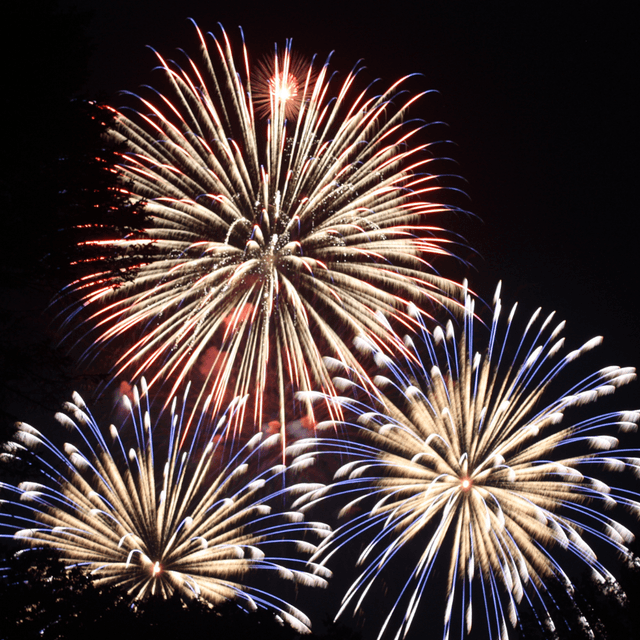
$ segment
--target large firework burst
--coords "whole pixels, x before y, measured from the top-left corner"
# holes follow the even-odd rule
[[[235,59],[226,34],[209,40],[199,31],[201,66],[187,58],[185,69],[157,55],[168,91],[140,100],[141,109],[129,116],[115,111],[111,137],[125,149],[118,172],[131,201],[145,200],[148,228],[129,237],[85,242],[99,253],[86,262],[93,271],[68,287],[79,295],[91,344],[87,354],[95,354],[126,336],[132,339],[116,361],[113,373],[134,379],[146,371],[151,385],[169,379],[173,392],[188,378],[202,380],[202,398],[212,392],[216,410],[231,398],[251,393],[247,413],[258,426],[265,417],[285,425],[294,391],[318,388],[332,396],[334,386],[319,354],[330,354],[365,376],[345,342],[361,334],[388,352],[399,349],[376,315],[383,312],[392,322],[411,323],[406,304],[411,299],[422,309],[447,303],[458,287],[431,270],[430,260],[447,252],[443,231],[430,225],[430,215],[450,209],[430,198],[440,187],[437,176],[429,173],[429,145],[418,142],[424,122],[406,121],[407,110],[420,97],[403,92],[406,77],[380,93],[355,89],[358,67],[338,83],[325,65],[292,63],[291,45],[274,53],[272,62],[262,64],[256,87],[246,48]],[[267,121],[258,119],[256,109],[268,112]]]
[[[601,512],[618,505],[640,515],[637,494],[610,487],[592,473],[640,470],[637,450],[620,450],[612,432],[635,432],[640,412],[607,413],[568,424],[565,409],[591,402],[635,378],[635,369],[610,366],[595,372],[561,395],[548,397],[566,366],[601,341],[597,338],[560,358],[564,338],[558,337],[565,323],[553,326],[553,313],[540,323],[538,310],[528,323],[520,342],[508,340],[516,306],[510,313],[503,339],[500,329],[501,304],[497,293],[487,349],[477,352],[473,337],[477,322],[471,301],[467,300],[464,330],[457,341],[453,325],[423,335],[424,344],[404,339],[412,357],[401,367],[371,344],[363,344],[388,371],[376,379],[386,395],[385,400],[344,400],[358,413],[356,441],[312,440],[291,446],[307,458],[322,452],[349,454],[351,460],[338,471],[331,493],[351,497],[341,513],[353,519],[326,539],[315,558],[325,561],[355,538],[369,540],[359,557],[360,573],[344,597],[343,608],[360,608],[374,583],[391,571],[396,580],[411,552],[415,561],[405,576],[404,587],[381,628],[380,636],[392,629],[404,638],[433,584],[442,585],[436,575],[446,575],[444,611],[444,638],[455,628],[468,635],[479,609],[485,611],[492,637],[508,638],[507,620],[516,625],[518,604],[524,599],[545,609],[545,582],[557,578],[571,591],[570,579],[561,566],[572,554],[590,567],[597,578],[613,579],[592,550],[592,541],[604,541],[624,554],[633,535],[626,527]],[[326,488],[304,498],[309,504],[326,499]],[[348,379],[341,378],[342,386],[354,386]]]
[[[309,620],[302,612],[263,587],[255,578],[268,571],[283,580],[314,586],[326,586],[327,571],[314,575],[305,566],[305,559],[316,547],[305,538],[326,536],[329,527],[320,523],[305,523],[300,513],[271,509],[283,505],[287,495],[303,487],[294,485],[282,490],[284,468],[280,465],[253,474],[257,460],[281,437],[276,434],[260,444],[261,434],[257,434],[241,451],[229,454],[219,433],[240,403],[234,403],[214,430],[207,434],[203,423],[192,429],[185,445],[180,445],[185,429],[173,401],[169,437],[164,456],[159,453],[148,410],[135,389],[133,404],[129,403],[135,445],[126,451],[127,434],[112,427],[105,437],[77,393],[56,419],[74,434],[79,446],[67,443],[59,447],[34,428],[22,422],[2,457],[30,460],[38,477],[14,486],[2,484],[7,500],[0,522],[15,538],[27,545],[54,548],[66,563],[83,567],[99,584],[120,585],[136,600],[153,595],[166,598],[177,592],[183,597],[197,597],[214,605],[233,600],[244,608],[267,607],[298,629],[308,632]]]

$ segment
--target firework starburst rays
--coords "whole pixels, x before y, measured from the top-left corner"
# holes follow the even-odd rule
[[[276,55],[267,57],[257,65],[252,84],[252,95],[253,103],[259,115],[274,120],[295,120],[300,112],[303,96],[310,93],[308,88],[315,85],[317,73],[314,73],[314,67],[307,62],[303,57],[292,53],[292,42],[288,39],[284,55]]]
[[[423,336],[423,346],[406,337],[406,345],[415,356],[402,367],[370,345],[378,364],[387,369],[375,379],[383,389],[386,400],[342,400],[359,414],[354,443],[330,439],[301,442],[291,447],[309,458],[323,451],[347,453],[353,458],[339,470],[330,492],[352,497],[341,513],[353,519],[329,537],[317,557],[326,562],[354,537],[370,536],[358,560],[362,570],[344,598],[342,612],[348,607],[358,609],[396,556],[416,551],[416,562],[379,633],[381,637],[396,621],[397,637],[405,637],[437,573],[446,575],[444,633],[446,639],[454,627],[470,634],[474,618],[484,608],[489,628],[501,638],[508,638],[508,621],[515,625],[521,599],[544,606],[545,583],[554,578],[573,588],[559,558],[568,552],[583,561],[599,579],[613,579],[598,558],[592,544],[603,540],[624,554],[633,536],[627,528],[601,511],[617,506],[640,515],[636,495],[606,484],[592,474],[601,471],[640,470],[637,450],[620,450],[614,432],[635,431],[640,412],[607,413],[575,423],[563,415],[568,408],[591,402],[636,378],[634,368],[607,367],[591,375],[552,402],[545,401],[566,366],[601,341],[594,339],[561,358],[563,322],[553,329],[553,314],[541,323],[536,312],[515,349],[508,339],[515,310],[510,313],[504,339],[500,341],[501,303],[497,299],[487,350],[475,352],[473,304],[468,301],[464,331],[458,340],[452,325]],[[310,504],[326,498],[327,490],[317,491],[302,499]]]
[[[326,64],[316,69],[312,62],[304,72],[293,62],[289,46],[274,57],[275,82],[296,77],[296,118],[287,123],[288,100],[269,99],[269,118],[264,125],[256,120],[247,49],[238,68],[225,32],[210,50],[200,31],[202,66],[189,62],[184,70],[157,55],[172,97],[157,92],[155,100],[140,99],[143,108],[130,117],[114,112],[113,138],[125,148],[119,172],[123,186],[134,200],[145,199],[149,227],[127,238],[85,243],[100,255],[115,253],[123,259],[125,275],[98,270],[70,285],[90,313],[85,318],[92,340],[89,355],[128,335],[133,341],[120,355],[113,373],[133,378],[153,370],[149,386],[168,378],[175,389],[196,371],[204,377],[203,396],[213,392],[215,408],[223,407],[230,397],[251,393],[251,419],[258,424],[269,412],[284,425],[293,390],[319,389],[333,396],[333,386],[320,354],[327,353],[349,366],[366,383],[366,376],[346,343],[355,335],[364,335],[387,353],[403,351],[379,319],[380,312],[394,323],[416,324],[406,311],[411,299],[422,308],[450,304],[459,287],[432,271],[432,258],[448,254],[445,232],[428,224],[429,215],[450,210],[430,198],[440,187],[429,167],[428,145],[416,142],[422,123],[406,121],[407,111],[418,97],[402,93],[406,78],[376,96],[368,89],[354,95],[357,68],[335,88]],[[267,383],[273,390],[275,408],[265,407]],[[87,262],[94,270],[100,259]]]
[[[261,434],[256,435],[242,450],[225,461],[224,440],[219,435],[233,412],[241,408],[242,402],[234,402],[214,431],[206,435],[203,423],[193,428],[183,447],[184,426],[173,402],[170,429],[163,448],[155,443],[159,436],[135,389],[131,414],[134,446],[127,450],[127,437],[112,426],[109,438],[105,438],[78,394],[56,418],[79,440],[77,446],[69,443],[59,447],[30,425],[20,424],[3,457],[29,459],[34,453],[40,479],[14,486],[4,485],[5,494],[15,494],[3,516],[2,526],[17,531],[13,536],[29,545],[51,547],[66,563],[83,567],[92,574],[97,584],[112,584],[126,589],[134,601],[153,595],[166,598],[177,592],[183,597],[198,597],[215,606],[231,600],[245,608],[268,607],[300,631],[308,631],[309,620],[301,611],[265,589],[256,578],[266,570],[286,581],[313,586],[326,586],[327,572],[309,572],[303,559],[316,547],[304,538],[327,536],[328,526],[318,523],[305,523],[299,513],[275,511],[274,500],[281,506],[289,493],[304,489],[295,485],[282,490],[282,465],[254,474],[258,459],[279,440],[278,434],[261,443]],[[275,546],[278,557],[288,547],[291,558],[276,557],[268,551]]]

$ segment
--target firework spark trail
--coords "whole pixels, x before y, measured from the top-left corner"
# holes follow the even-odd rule
[[[219,436],[243,401],[234,402],[213,432],[208,434],[203,422],[193,428],[185,446],[180,445],[185,427],[173,401],[168,444],[163,454],[156,444],[146,401],[146,385],[143,381],[143,400],[135,388],[133,404],[129,403],[136,445],[127,451],[122,436],[112,425],[108,442],[78,394],[56,418],[79,442],[58,447],[36,429],[21,422],[12,441],[6,445],[3,458],[36,458],[40,480],[2,486],[3,494],[9,495],[0,524],[24,545],[51,547],[66,563],[83,567],[98,583],[122,586],[135,601],[153,595],[166,598],[177,592],[183,597],[198,597],[214,605],[233,600],[246,609],[269,608],[299,631],[307,632],[310,624],[306,615],[274,593],[265,591],[255,579],[266,570],[285,581],[323,588],[330,573],[322,568],[308,569],[304,559],[317,548],[307,538],[327,536],[329,528],[322,523],[306,522],[298,512],[277,512],[272,504],[282,505],[287,497],[306,488],[298,484],[282,490],[282,465],[252,475],[260,458],[281,439],[277,434],[263,441],[259,433],[242,449],[224,463],[224,439]],[[283,548],[288,548],[291,558],[283,558]],[[268,552],[276,544],[277,556]]]
[[[415,357],[401,367],[370,343],[369,348],[379,365],[388,370],[375,379],[387,395],[384,401],[343,397],[341,404],[358,414],[355,440],[311,439],[290,446],[303,463],[325,453],[348,455],[350,461],[341,467],[332,486],[310,492],[297,506],[307,509],[331,495],[342,495],[348,502],[340,514],[354,518],[329,536],[312,559],[326,564],[337,551],[363,536],[368,542],[359,557],[360,574],[346,593],[341,611],[362,606],[373,584],[391,567],[398,552],[416,551],[416,562],[378,635],[395,631],[395,638],[405,637],[438,569],[447,576],[443,638],[458,628],[461,635],[469,634],[478,609],[484,609],[491,637],[508,638],[508,621],[516,625],[520,600],[539,603],[550,619],[545,600],[545,581],[558,578],[571,594],[573,587],[557,556],[568,551],[586,564],[598,580],[614,580],[592,549],[592,541],[606,543],[625,555],[633,534],[626,527],[601,512],[616,506],[640,516],[639,494],[605,484],[596,473],[629,470],[640,476],[638,450],[618,449],[619,441],[610,432],[635,432],[640,415],[637,411],[607,413],[566,425],[565,410],[610,394],[636,377],[634,368],[607,367],[593,373],[564,394],[546,399],[565,367],[601,341],[598,337],[561,358],[563,322],[553,328],[553,313],[541,322],[538,310],[530,320],[512,358],[510,335],[516,307],[512,309],[502,334],[501,303],[497,291],[487,350],[476,352],[473,302],[467,298],[464,330],[457,341],[453,325],[422,334],[423,345],[407,336],[405,345]],[[340,387],[355,386],[342,377]]]
[[[440,188],[437,176],[429,173],[430,145],[416,142],[424,123],[406,120],[408,108],[421,96],[405,95],[406,77],[378,95],[369,89],[355,93],[357,67],[337,87],[327,65],[292,63],[291,44],[273,54],[274,81],[258,81],[254,98],[248,52],[244,46],[240,65],[234,56],[226,34],[210,43],[199,30],[201,66],[188,59],[184,69],[156,54],[172,95],[156,92],[152,99],[138,98],[142,108],[129,117],[114,110],[113,139],[125,148],[118,172],[132,201],[145,200],[149,228],[125,238],[85,242],[98,256],[85,261],[95,271],[71,284],[63,293],[78,294],[91,344],[84,356],[89,357],[127,335],[134,341],[120,354],[112,374],[133,379],[153,369],[150,386],[169,379],[172,394],[197,370],[205,371],[201,398],[212,392],[216,410],[225,406],[229,398],[252,394],[246,410],[258,426],[272,407],[264,407],[270,390],[276,390],[279,424],[285,425],[293,391],[319,389],[331,397],[335,392],[320,351],[341,360],[367,384],[367,376],[344,341],[361,334],[389,354],[405,348],[390,336],[378,314],[406,326],[416,324],[406,311],[409,300],[424,309],[453,304],[460,287],[432,271],[431,259],[448,254],[452,238],[428,222],[431,215],[452,210],[430,199]],[[105,256],[121,255],[125,276],[100,268]],[[267,123],[256,118],[255,103],[269,111]],[[64,309],[70,323],[77,313]],[[276,90],[281,83],[289,87],[286,93]],[[314,411],[308,403],[301,413]]]

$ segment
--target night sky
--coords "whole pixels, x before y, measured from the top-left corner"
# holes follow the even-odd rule
[[[307,56],[317,53],[322,61],[334,50],[331,67],[346,73],[362,58],[370,79],[380,77],[384,86],[409,73],[422,74],[411,86],[439,91],[421,100],[412,114],[427,121],[445,121],[447,126],[434,127],[436,138],[453,141],[442,146],[442,154],[454,159],[447,169],[463,178],[457,184],[467,197],[454,196],[455,203],[474,215],[457,214],[439,221],[464,237],[468,245],[457,252],[472,265],[465,269],[457,266],[456,277],[468,277],[472,287],[489,302],[498,279],[503,281],[504,303],[522,302],[524,314],[540,306],[569,321],[565,332],[571,349],[596,334],[604,335],[604,344],[587,364],[591,368],[612,364],[640,366],[640,332],[636,331],[638,265],[636,224],[638,160],[637,93],[638,65],[637,23],[629,2],[567,2],[560,8],[542,3],[422,1],[418,7],[404,0],[382,3],[329,0],[325,2],[232,2],[147,0],[79,0],[60,4],[92,12],[89,28],[93,49],[88,80],[80,95],[122,105],[119,90],[136,91],[141,84],[154,84],[154,58],[147,45],[172,58],[180,46],[197,57],[197,41],[189,17],[194,18],[202,30],[218,32],[219,21],[237,45],[240,24],[254,62],[290,37],[294,48]],[[617,407],[640,407],[639,383],[618,391]]]

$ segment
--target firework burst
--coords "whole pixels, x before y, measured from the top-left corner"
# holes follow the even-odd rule
[[[275,55],[267,57],[256,65],[253,83],[254,88],[252,97],[254,106],[258,114],[265,118],[269,118],[272,113],[276,113],[281,107],[278,102],[284,107],[284,115],[287,120],[295,120],[300,112],[303,96],[302,87],[305,83],[312,87],[317,81],[317,73],[314,73],[314,67],[306,60],[291,50],[292,42],[288,40],[285,55],[279,56],[276,49]]]
[[[425,123],[407,120],[407,112],[420,96],[405,93],[406,77],[380,93],[355,89],[358,67],[338,83],[326,65],[294,63],[289,45],[252,77],[247,49],[235,58],[226,34],[209,40],[199,31],[201,66],[188,59],[184,68],[157,55],[169,91],[139,101],[141,108],[129,116],[115,111],[111,136],[124,150],[117,172],[132,201],[145,200],[148,228],[125,238],[94,240],[82,244],[98,254],[84,262],[91,271],[66,289],[78,298],[90,344],[88,357],[127,337],[131,343],[120,351],[112,374],[135,379],[147,371],[150,387],[168,379],[172,396],[187,377],[198,381],[203,397],[211,393],[215,410],[225,406],[231,397],[252,394],[246,410],[248,419],[259,426],[266,418],[285,424],[295,391],[318,388],[331,397],[335,390],[320,354],[329,354],[352,368],[367,384],[365,374],[345,342],[360,334],[388,353],[404,348],[386,330],[378,315],[382,313],[393,323],[414,324],[406,309],[410,299],[423,309],[452,304],[459,286],[436,274],[430,266],[433,257],[448,255],[449,238],[429,222],[431,215],[451,210],[431,198],[442,187],[430,170],[430,145],[418,142]],[[269,111],[266,122],[256,119],[256,109]],[[78,314],[65,308],[68,321]]]
[[[174,400],[166,455],[159,455],[148,410],[135,389],[133,404],[129,403],[135,446],[126,451],[126,434],[111,426],[109,438],[105,437],[77,393],[56,419],[73,434],[79,445],[65,444],[60,448],[34,428],[22,422],[2,457],[35,460],[39,478],[13,486],[6,484],[1,487],[10,497],[0,521],[24,545],[53,548],[70,566],[81,566],[100,584],[124,587],[134,601],[151,596],[167,598],[176,593],[185,598],[197,597],[215,606],[232,600],[245,609],[268,608],[299,630],[308,632],[310,621],[301,611],[264,588],[256,578],[267,571],[285,582],[325,587],[328,570],[315,575],[305,566],[305,559],[316,547],[304,538],[327,536],[328,526],[318,523],[305,523],[300,513],[276,511],[290,493],[304,489],[298,484],[282,490],[282,465],[254,474],[258,459],[281,437],[277,434],[260,443],[259,433],[240,451],[226,456],[220,432],[241,403],[236,401],[213,431],[198,424],[183,447],[181,443],[184,428]]]
[[[386,399],[343,399],[358,414],[355,441],[313,440],[291,446],[303,459],[317,457],[322,451],[350,456],[350,461],[339,469],[333,486],[302,498],[307,507],[336,493],[350,498],[340,513],[352,519],[323,542],[314,560],[326,561],[354,538],[368,540],[359,557],[360,574],[346,593],[341,611],[360,608],[374,583],[391,571],[397,580],[407,554],[414,554],[413,568],[406,573],[401,592],[382,626],[380,636],[393,629],[396,638],[404,637],[434,584],[443,586],[436,576],[446,576],[443,638],[455,630],[468,635],[479,610],[484,612],[491,637],[508,638],[508,620],[516,626],[519,605],[523,599],[551,616],[545,602],[545,582],[557,578],[571,594],[573,587],[562,566],[571,555],[585,563],[598,579],[614,580],[597,557],[591,542],[606,542],[624,555],[633,536],[626,527],[601,512],[617,506],[640,515],[637,494],[611,486],[591,474],[640,470],[638,451],[621,449],[612,433],[635,431],[640,412],[607,413],[572,423],[564,413],[568,408],[589,403],[636,378],[634,369],[611,366],[597,371],[563,394],[548,401],[565,367],[601,341],[598,337],[561,358],[563,322],[554,327],[552,314],[541,322],[538,311],[529,321],[520,341],[508,341],[516,306],[509,314],[504,334],[501,329],[501,303],[497,292],[487,348],[477,353],[473,337],[478,324],[471,300],[467,300],[464,329],[457,340],[452,323],[430,335],[425,330],[421,344],[409,337],[404,340],[412,357],[401,367],[372,344],[361,343],[387,371],[377,377]],[[342,377],[340,385],[353,388],[353,383]]]

